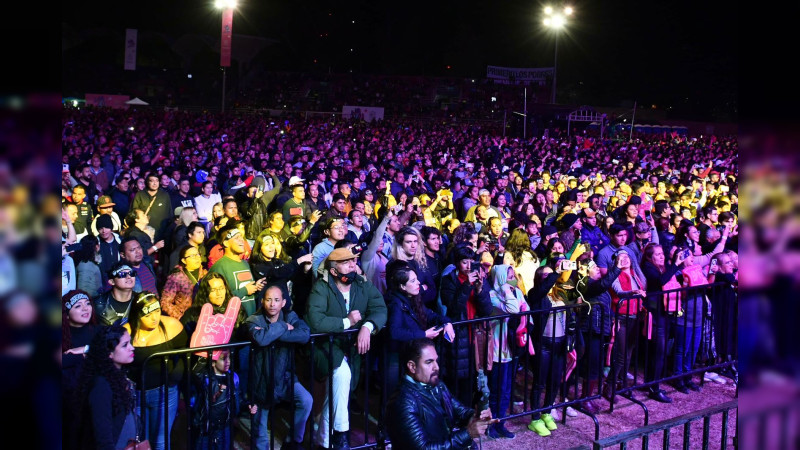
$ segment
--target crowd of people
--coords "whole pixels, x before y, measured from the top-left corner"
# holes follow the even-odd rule
[[[348,448],[353,396],[370,349],[385,345],[388,371],[381,374],[382,389],[406,395],[389,403],[388,415],[409,413],[415,385],[436,385],[438,364],[421,338],[445,340],[439,363],[453,398],[473,412],[474,379],[469,376],[475,360],[489,373],[490,411],[471,421],[467,410],[456,411],[470,433],[458,435],[458,448],[485,429],[492,438],[514,438],[502,419],[512,413],[514,373],[527,368],[534,376],[529,401],[533,413],[529,430],[545,437],[558,429],[550,410],[568,377],[581,377],[582,388],[575,398],[591,397],[604,378],[609,400],[630,382],[630,365],[639,342],[647,342],[655,355],[646,371],[650,399],[661,402],[673,401],[656,381],[671,376],[677,391],[686,394],[700,389],[692,373],[698,363],[708,366],[731,360],[736,354],[736,285],[738,277],[738,145],[735,137],[643,136],[624,142],[556,129],[526,140],[500,137],[477,126],[388,121],[274,120],[262,117],[84,108],[64,110],[62,192],[62,269],[65,424],[67,447],[117,448],[135,435],[146,437],[155,448],[164,448],[180,402],[200,405],[197,442],[227,449],[230,423],[242,414],[252,418],[252,433],[260,449],[267,444],[269,407],[282,401],[294,404],[294,434],[286,436],[283,449],[301,444],[314,403],[323,405],[314,419],[314,442],[326,448]],[[230,342],[251,342],[236,352],[219,352],[187,368],[181,359],[169,360],[166,380],[158,360],[143,364],[151,354],[188,347],[202,330],[203,310],[231,318]],[[301,351],[313,333],[340,333],[331,341],[318,342],[309,358],[316,381],[333,379],[316,399],[303,366],[290,364],[292,352]],[[500,314],[513,317],[489,322],[485,330],[457,326],[457,322]],[[736,378],[729,365],[722,373],[707,371],[700,377],[723,384]],[[711,297],[692,289],[665,295],[669,289],[695,288],[722,283]],[[179,392],[184,371],[192,371],[195,389]],[[579,407],[591,414],[601,410],[596,401],[586,400]],[[476,352],[479,337],[488,340],[487,353]],[[563,373],[572,357],[578,369]]]

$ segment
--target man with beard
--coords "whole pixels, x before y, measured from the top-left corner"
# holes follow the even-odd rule
[[[74,187],[72,199],[77,209],[77,217],[72,221],[79,240],[83,236],[89,233],[90,229],[89,228],[94,216],[92,206],[87,201],[87,191],[85,187],[79,184]]]
[[[167,222],[173,218],[173,213],[172,202],[167,191],[161,188],[159,177],[156,173],[150,173],[146,179],[146,188],[135,195],[131,208],[143,210],[146,215],[150,217],[150,224],[155,230],[154,241],[160,241]]]
[[[437,448],[468,449],[473,446],[473,439],[478,438],[484,434],[489,425],[497,423],[499,419],[492,419],[490,409],[478,412],[463,405],[451,395],[444,383],[439,381],[439,372],[438,357],[433,341],[427,338],[412,340],[406,348],[400,360],[404,362],[405,374],[397,391],[392,395],[387,406],[387,430],[394,447],[406,449]]]
[[[93,205],[99,193],[96,183],[93,180],[91,166],[87,164],[83,164],[78,173],[77,184],[73,189],[73,202],[74,200],[74,190],[80,186],[84,188],[84,197],[87,203]]]

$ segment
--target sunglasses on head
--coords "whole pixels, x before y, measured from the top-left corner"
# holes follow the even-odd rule
[[[114,277],[119,279],[123,278],[127,278],[129,277],[134,278],[136,277],[136,273],[134,271],[130,270],[125,270],[119,272],[114,275]]]

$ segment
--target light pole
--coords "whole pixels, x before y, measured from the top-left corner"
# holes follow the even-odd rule
[[[224,114],[225,108],[226,72],[226,67],[230,67],[232,39],[232,26],[233,12],[236,6],[236,0],[215,0],[215,7],[222,11],[221,47],[220,65],[223,72],[221,109]]]
[[[553,77],[551,97],[551,103],[556,104],[557,73],[558,38],[559,31],[566,26],[567,17],[573,14],[573,8],[569,6],[563,8],[562,12],[555,12],[551,6],[546,6],[544,10],[545,17],[543,21],[545,26],[554,30],[555,42],[554,68]]]

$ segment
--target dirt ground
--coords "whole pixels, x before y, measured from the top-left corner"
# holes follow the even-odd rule
[[[507,428],[517,435],[512,439],[492,439],[487,437],[481,438],[480,447],[484,450],[536,449],[558,449],[591,448],[595,432],[594,421],[579,412],[576,418],[567,417],[565,424],[558,420],[558,429],[548,437],[541,437],[527,429],[529,415],[507,421]],[[649,399],[643,391],[635,391],[635,397],[646,405],[649,411],[649,423],[652,424],[730,401],[735,399],[736,389],[732,383],[722,385],[706,381],[700,393],[681,394],[671,386],[665,384],[661,386],[674,401],[670,404],[663,404]],[[605,399],[597,400],[603,409],[596,417],[600,425],[600,439],[605,438],[640,427],[644,425],[644,414],[641,406],[619,396],[613,413],[608,412],[609,404]],[[351,415],[351,446],[363,445],[365,422],[369,424],[370,433],[369,440],[374,442],[378,421],[374,416],[367,417]],[[711,418],[709,449],[721,449],[721,414]],[[689,448],[702,448],[703,420],[698,420],[691,424]],[[288,429],[287,414],[279,412],[276,422],[276,449]],[[249,449],[249,433],[244,430],[250,427],[237,428],[235,448]],[[683,426],[671,430],[669,448],[683,448]],[[732,410],[729,417],[727,447],[733,448],[733,438],[736,434],[737,412]],[[661,448],[663,440],[663,431],[651,436],[650,448]],[[641,448],[641,440],[628,442],[629,448]],[[699,377],[695,375],[695,381],[700,382]],[[306,449],[309,436],[307,432]]]
[[[522,417],[509,421],[506,427],[517,435],[514,439],[482,439],[483,450],[516,449],[570,449],[585,446],[591,448],[595,431],[594,422],[587,416],[579,413],[575,418],[567,417],[566,424],[558,421],[558,429],[548,437],[541,437],[527,429],[529,417]],[[649,399],[643,391],[635,392],[635,398],[643,402],[649,411],[649,425],[729,401],[735,399],[736,389],[732,384],[721,385],[707,382],[700,393],[681,394],[672,387],[663,383],[661,387],[674,402],[670,404],[665,404]],[[600,425],[600,439],[605,438],[640,427],[644,425],[644,416],[642,407],[626,399],[618,397],[613,413],[609,413],[609,403],[604,399],[598,400],[604,409],[596,416]],[[709,437],[709,449],[721,449],[721,428],[722,416],[718,415],[711,418]],[[702,420],[694,421],[690,430],[690,448],[702,448],[703,426]],[[683,427],[677,427],[670,432],[670,448],[683,448]],[[729,417],[727,446],[731,448],[736,432],[736,411],[732,410]],[[650,448],[662,448],[663,433],[659,432],[650,438]],[[628,442],[628,448],[642,448],[641,440]]]

